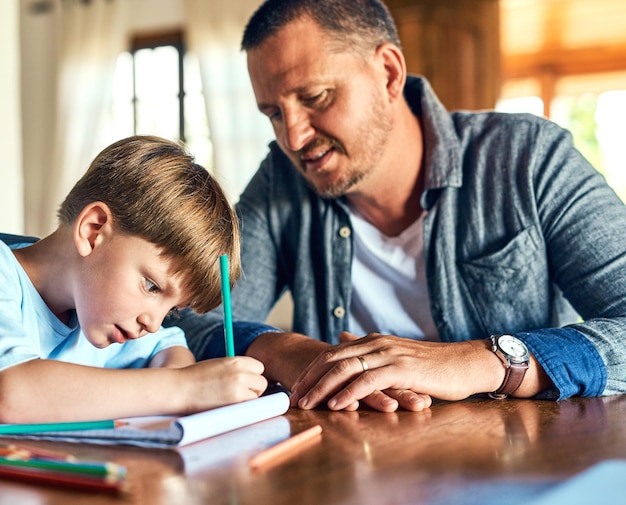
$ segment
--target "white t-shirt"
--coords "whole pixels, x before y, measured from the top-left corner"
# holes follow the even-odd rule
[[[114,343],[103,349],[98,349],[91,344],[82,333],[75,317],[68,325],[60,321],[48,307],[37,291],[24,270],[7,245],[0,241],[0,370],[37,358],[51,359],[90,366],[110,368],[142,368],[147,366],[152,357],[162,350],[174,346],[187,346],[182,330],[175,327],[160,330],[155,333],[121,344]],[[18,248],[30,244],[19,244],[10,247]]]
[[[423,222],[425,213],[399,235],[394,237],[387,236],[351,209],[351,218],[354,234],[354,256],[352,266],[352,296],[349,311],[349,321],[351,332],[361,336],[371,332],[376,332],[423,340],[440,340],[431,315],[429,297],[426,283],[423,244]]]

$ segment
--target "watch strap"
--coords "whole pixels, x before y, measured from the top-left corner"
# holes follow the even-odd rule
[[[492,398],[499,399],[503,399],[517,390],[521,384],[528,368],[528,363],[522,362],[524,363],[512,363],[506,368],[505,377],[501,386],[494,392],[489,394]]]
[[[501,385],[496,391],[488,393],[491,398],[498,399],[503,399],[517,390],[520,386],[529,367],[529,363],[527,361],[519,362],[510,361],[502,353],[497,344],[498,335],[492,335],[491,337],[493,349],[503,362],[505,366],[505,376]]]

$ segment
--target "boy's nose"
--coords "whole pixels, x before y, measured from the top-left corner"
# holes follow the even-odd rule
[[[141,327],[142,331],[141,333],[154,333],[158,331],[165,316],[160,318],[154,311],[153,313],[145,312],[139,316],[138,321]]]

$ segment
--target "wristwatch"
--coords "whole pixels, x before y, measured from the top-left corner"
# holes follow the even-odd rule
[[[501,386],[495,391],[487,394],[492,398],[497,399],[503,399],[517,390],[521,384],[529,365],[529,352],[527,346],[521,340],[514,336],[507,334],[497,334],[491,336],[492,346],[492,350],[503,362],[506,368],[506,372],[504,380]]]

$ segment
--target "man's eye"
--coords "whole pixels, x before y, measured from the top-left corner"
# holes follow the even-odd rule
[[[145,279],[145,286],[146,290],[150,293],[159,293],[161,290],[159,286],[155,283],[149,279]]]
[[[322,91],[321,93],[316,94],[316,95],[304,98],[303,101],[308,105],[313,105],[318,104],[323,102],[327,96],[327,92],[326,91]]]
[[[271,112],[266,114],[270,121],[275,121],[279,119],[281,115],[280,111],[278,110]]]

